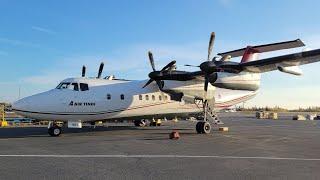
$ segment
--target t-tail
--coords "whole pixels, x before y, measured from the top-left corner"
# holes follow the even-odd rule
[[[299,39],[296,40],[281,42],[269,44],[260,45],[256,46],[248,46],[245,48],[240,49],[222,53],[220,53],[217,55],[223,56],[230,55],[232,58],[239,57],[243,56],[242,57],[241,63],[246,63],[252,61],[258,60],[258,57],[260,53],[275,51],[280,50],[295,48],[305,46],[305,44]]]
[[[245,48],[217,54],[224,57],[229,55],[232,57],[242,57],[241,61],[239,65],[244,66],[259,60],[259,54],[261,53],[274,51],[287,49],[301,47],[305,44],[299,39],[296,40],[283,42],[253,46],[248,46]],[[255,91],[259,89],[261,76],[260,72],[245,71],[245,70],[238,74],[232,75],[227,75],[229,76],[219,78],[215,84],[220,87],[237,90],[248,90]],[[293,74],[292,69],[293,68],[283,67],[282,68],[280,64],[278,68],[281,72],[285,72]],[[298,71],[294,70],[295,76]]]

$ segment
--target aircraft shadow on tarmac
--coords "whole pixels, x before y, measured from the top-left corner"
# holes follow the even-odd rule
[[[17,128],[0,128],[0,139],[11,138],[16,138],[35,137],[49,137],[47,128],[45,127],[19,127]],[[143,128],[131,126],[99,126],[95,128],[88,127],[84,127],[81,129],[79,129],[63,128],[63,134],[73,134],[101,132],[114,131],[132,130],[137,131],[159,131],[157,130],[165,131],[169,131],[173,129],[170,127],[166,128],[166,129],[154,127],[155,128]],[[189,130],[188,128],[184,129],[179,129],[175,128],[175,130]],[[161,132],[161,134],[169,134],[167,133]],[[160,132],[156,132],[157,135]]]

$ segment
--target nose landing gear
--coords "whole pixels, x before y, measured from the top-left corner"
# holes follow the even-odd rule
[[[48,134],[51,136],[55,137],[60,136],[62,132],[62,128],[55,122],[50,122],[48,125]]]

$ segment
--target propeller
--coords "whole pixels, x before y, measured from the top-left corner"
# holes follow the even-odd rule
[[[148,75],[150,79],[149,80],[143,87],[144,88],[150,84],[155,80],[160,90],[162,91],[163,85],[163,81],[161,79],[162,75],[163,77],[163,72],[170,70],[175,66],[176,62],[174,60],[169,63],[165,66],[159,71],[157,71],[155,67],[153,55],[151,51],[149,51],[148,54],[149,60],[153,71],[148,74],[150,75]]]
[[[203,106],[204,116],[206,120],[208,108],[208,98],[207,100],[208,92],[208,87],[210,82],[214,82],[217,80],[217,76],[216,72],[220,72],[220,68],[218,67],[221,63],[222,62],[215,60],[218,58],[216,57],[212,58],[212,61],[211,58],[211,53],[212,55],[215,39],[215,34],[213,31],[210,36],[209,44],[208,46],[208,50],[207,61],[206,61],[202,63],[198,66],[190,65],[184,65],[186,66],[195,67],[199,67],[203,73],[205,78],[204,87]]]
[[[85,77],[86,71],[86,66],[83,66],[82,69],[82,77]]]
[[[100,65],[97,78],[99,78],[97,79],[101,78],[101,76],[103,71],[104,65],[103,61]]]
[[[204,72],[205,78],[204,88],[205,94],[205,100],[207,97],[207,93],[209,82],[209,77],[212,73],[216,71],[216,61],[214,57],[213,61],[210,61],[211,54],[213,50],[215,39],[215,33],[213,32],[212,31],[209,42],[208,51],[207,61],[200,64],[200,66],[199,66],[202,72]]]

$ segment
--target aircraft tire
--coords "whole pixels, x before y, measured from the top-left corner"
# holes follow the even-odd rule
[[[197,122],[196,126],[196,130],[198,134],[202,134],[203,132],[201,127],[202,127],[204,122]]]
[[[204,122],[203,125],[202,130],[204,134],[209,134],[211,131],[211,126],[209,122]]]
[[[135,120],[134,123],[135,126],[138,127],[144,127],[146,124],[145,120]]]
[[[48,130],[49,135],[55,137],[60,136],[62,131],[61,127],[57,126],[52,126],[54,127],[50,127]]]
[[[209,122],[198,122],[196,125],[196,130],[198,134],[209,134],[211,131],[211,126]]]

